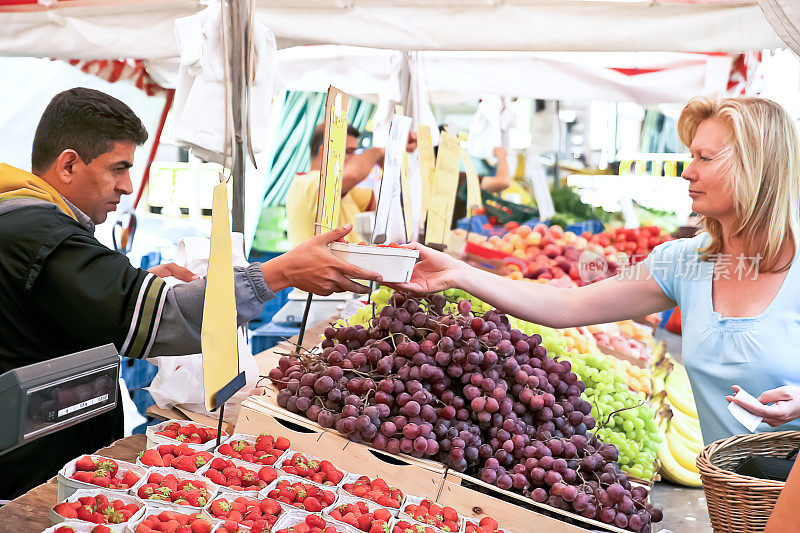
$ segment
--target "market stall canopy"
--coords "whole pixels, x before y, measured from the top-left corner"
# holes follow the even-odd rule
[[[771,24],[775,31],[783,40],[796,54],[800,55],[800,4],[795,0],[757,0],[764,13],[766,20]]]
[[[494,0],[257,0],[258,18],[274,32],[280,47],[313,44],[341,44],[401,50],[634,51],[735,52],[751,49],[768,49],[784,46],[754,0],[731,1],[647,1],[505,0],[501,2]],[[178,56],[173,30],[173,19],[197,12],[202,6],[198,0],[64,0],[38,3],[33,0],[0,0],[0,54],[85,59],[132,57],[146,59]]]
[[[555,99],[630,101],[645,105],[672,102],[684,102],[693,96],[725,91],[731,71],[731,56],[723,54],[700,54],[643,52],[419,52],[411,63],[413,70],[423,69],[430,102],[443,103],[493,95]],[[331,82],[349,93],[375,101],[379,98],[401,102],[399,82],[403,52],[348,46],[320,45],[287,48],[279,51],[278,79],[287,90],[324,91]]]

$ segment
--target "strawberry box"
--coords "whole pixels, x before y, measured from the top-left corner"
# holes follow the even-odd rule
[[[96,528],[99,525],[91,523],[74,520],[65,520],[47,528],[40,533],[92,533],[92,530]]]
[[[292,476],[281,476],[272,484],[261,491],[260,496],[276,500],[283,505],[287,511],[293,511],[324,512],[337,502],[338,495],[330,487],[326,488],[309,482],[304,479]]]
[[[289,448],[290,442],[286,437],[277,437],[267,434],[263,434],[258,436],[235,433],[216,449],[215,453],[231,458],[268,466],[273,466],[280,461]]]
[[[199,451],[211,451],[216,445],[217,429],[190,421],[173,419],[165,421],[153,426],[148,426],[146,430],[147,442],[146,448],[151,448],[161,444],[180,444],[185,443]],[[227,438],[228,434],[223,431],[223,438]]]
[[[140,499],[130,495],[102,489],[79,489],[62,502],[58,503],[51,509],[50,514],[51,521],[55,524],[66,521],[78,521],[92,525],[92,529],[97,525],[106,525],[110,532],[121,533],[125,531],[127,524],[140,518],[145,511],[145,503]]]
[[[213,454],[208,451],[199,451],[193,448],[189,444],[183,443],[178,445],[174,444],[165,444],[159,445],[153,448],[149,448],[139,453],[136,464],[146,468],[155,467],[169,467],[185,471],[191,473],[195,473],[199,470],[203,469],[213,458]]]
[[[435,532],[453,533],[461,530],[464,520],[462,516],[453,508],[448,506],[442,506],[428,499],[421,498],[411,495],[407,495],[403,506],[398,517],[399,520],[406,520],[410,519],[414,522],[433,528]]]
[[[352,496],[372,502],[380,506],[390,509],[395,516],[398,514],[399,510],[404,502],[405,494],[399,489],[390,485],[380,477],[372,479],[367,476],[350,473],[346,476],[338,488],[338,492],[343,495]]]
[[[464,533],[505,533],[499,526],[497,522],[493,517],[485,516],[479,520],[471,519],[465,519]]]
[[[305,453],[288,450],[278,465],[279,469],[288,475],[299,477],[321,486],[326,487],[337,487],[348,473],[339,469],[330,462]]]
[[[104,489],[120,494],[126,494],[140,479],[146,473],[146,468],[130,463],[113,459],[99,455],[83,455],[67,463],[57,474],[58,486],[58,501],[61,502],[78,490]]]
[[[287,513],[274,525],[272,533],[356,533],[356,530],[344,524],[337,523],[327,519],[322,515],[318,513]]]
[[[253,496],[276,480],[281,473],[272,466],[264,466],[224,457],[214,457],[199,473],[219,487],[220,491],[240,493]]]
[[[356,497],[340,497],[334,505],[330,507],[323,513],[323,517],[337,523],[343,524],[365,533],[385,533],[395,517],[389,509]]]
[[[183,512],[169,508],[156,506],[152,507],[148,505],[143,516],[136,521],[128,525],[128,532],[133,533],[150,533],[166,531],[174,531],[178,533],[210,533],[216,524],[209,520],[200,513],[196,512]]]
[[[155,467],[148,470],[145,476],[131,489],[132,493],[151,505],[161,506],[188,513],[198,512],[208,505],[218,491],[218,487],[208,479],[200,475],[170,468],[161,468]]]
[[[258,496],[254,498],[228,493],[223,493],[215,498],[202,514],[215,523],[231,520],[247,528],[252,533],[268,532],[281,516],[286,512],[280,503],[272,499]]]

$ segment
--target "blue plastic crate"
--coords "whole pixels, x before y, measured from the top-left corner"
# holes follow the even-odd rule
[[[275,324],[270,322],[255,329],[250,332],[250,344],[252,353],[257,354],[273,347],[283,340],[299,334],[301,328],[297,327],[291,327]]]
[[[602,232],[605,228],[603,224],[600,220],[596,219],[593,219],[570,225],[565,228],[565,231],[570,231],[580,236],[584,231],[594,234]]]

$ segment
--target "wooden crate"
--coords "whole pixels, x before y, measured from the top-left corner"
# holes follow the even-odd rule
[[[468,475],[448,470],[438,502],[450,505],[466,516],[479,518],[486,514],[499,521],[509,513],[519,515],[512,517],[514,524],[506,526],[513,531],[528,531],[532,529],[524,524],[537,524],[545,519],[553,523],[553,529],[548,528],[544,531],[581,531],[587,529],[606,531],[618,533],[625,533],[623,529],[595,520],[586,518],[571,512],[555,508],[545,504],[538,503],[520,494],[499,488]],[[499,517],[497,513],[505,513]],[[486,501],[486,506],[480,505]]]
[[[468,519],[478,522],[482,518],[486,516],[494,518],[502,529],[508,533],[523,533],[531,531],[541,531],[551,533],[569,533],[586,532],[583,528],[529,509],[523,508],[515,503],[499,499],[484,493],[480,493],[471,488],[445,480],[436,503],[452,507]]]
[[[240,433],[259,434],[263,432],[287,437],[291,442],[291,450],[310,454],[330,460],[336,466],[349,472],[374,478],[381,477],[390,484],[409,494],[413,494],[435,500],[440,491],[447,468],[438,462],[421,460],[407,456],[396,456],[349,440],[332,430],[322,428],[311,421],[301,417],[294,416],[300,419],[285,417],[278,413],[265,411],[260,404],[250,398],[243,402],[239,419],[236,425],[236,431]]]

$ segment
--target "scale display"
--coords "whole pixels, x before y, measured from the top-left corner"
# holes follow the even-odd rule
[[[0,375],[0,420],[5,421],[0,427],[0,455],[42,436],[47,435],[116,408],[119,389],[120,355],[112,344],[103,346],[47,360],[27,366],[17,368]]]

